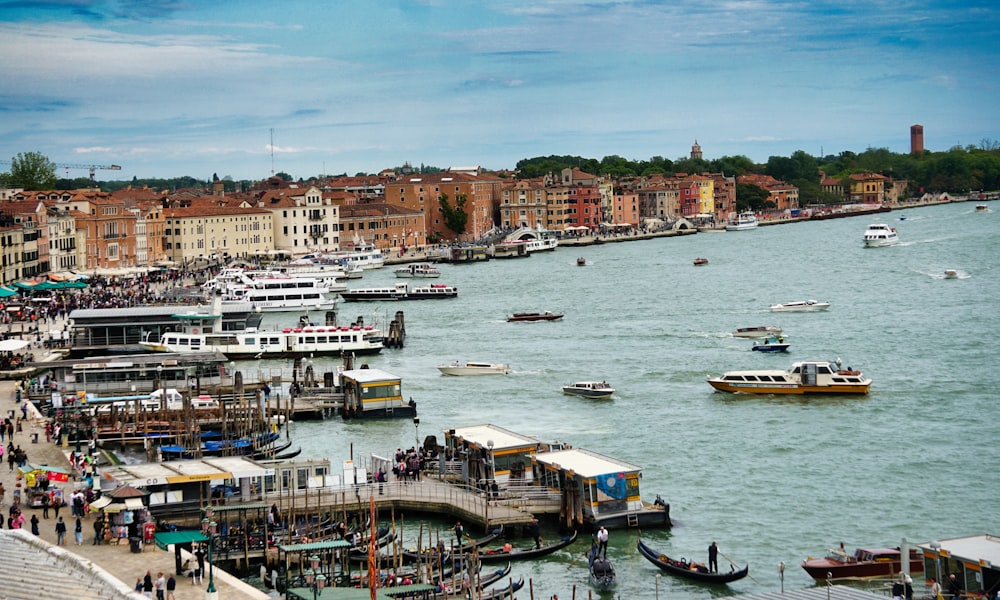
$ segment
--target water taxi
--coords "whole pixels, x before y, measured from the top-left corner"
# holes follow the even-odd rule
[[[839,359],[835,362],[823,361],[808,361],[796,362],[787,370],[761,370],[731,371],[715,377],[709,376],[705,380],[718,391],[760,394],[867,394],[873,380],[864,376],[860,370],[842,369]]]
[[[456,376],[508,375],[511,371],[508,365],[500,363],[466,362],[461,362],[456,360],[449,364],[444,364],[437,367],[440,372],[445,375]]]
[[[733,334],[733,337],[748,338],[765,338],[771,336],[780,335],[782,332],[782,328],[775,326],[757,326],[753,327],[738,328]]]
[[[990,211],[989,207],[985,204],[979,204],[975,206],[975,212],[990,212]]]
[[[809,300],[789,302],[770,306],[770,312],[814,312],[827,310],[831,304],[824,302],[820,302],[811,299]]]
[[[585,381],[571,384],[562,387],[563,394],[570,395],[579,396],[592,399],[603,399],[610,398],[616,390],[605,381]]]
[[[853,554],[848,554],[842,546],[838,549],[830,550],[826,557],[818,559],[808,558],[802,562],[801,566],[814,580],[823,581],[841,579],[862,579],[878,577],[891,577],[902,572],[900,548],[857,548]],[[909,573],[920,573],[924,571],[923,556],[919,549],[913,548],[909,550],[910,558]]]

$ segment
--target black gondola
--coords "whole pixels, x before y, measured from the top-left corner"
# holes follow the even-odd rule
[[[555,543],[537,548],[513,548],[508,551],[502,549],[484,550],[478,554],[479,561],[486,564],[499,563],[509,560],[523,560],[532,559],[547,555],[572,544],[577,539],[577,531],[575,531],[569,536],[565,536]]]
[[[504,598],[513,597],[514,594],[524,586],[524,580],[523,577],[509,583],[505,588],[498,589],[485,593],[478,597],[484,600],[500,600]]]
[[[597,544],[592,544],[591,548],[588,553],[588,561],[591,584],[600,589],[605,590],[609,589],[614,586],[616,574],[613,565],[609,559],[598,555],[599,548]]]
[[[690,563],[683,559],[679,561],[672,559],[664,554],[657,552],[644,544],[640,539],[637,544],[639,552],[648,560],[665,572],[696,581],[708,583],[727,583],[741,579],[748,575],[748,565],[739,570],[733,570],[727,573],[711,573],[702,565],[695,563]]]

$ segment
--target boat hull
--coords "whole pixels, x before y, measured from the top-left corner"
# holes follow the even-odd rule
[[[711,573],[678,566],[674,560],[667,556],[657,552],[643,543],[640,538],[637,545],[640,554],[663,571],[683,578],[704,583],[713,583],[724,584],[744,578],[748,575],[748,566],[726,573]]]
[[[894,559],[880,558],[876,560],[851,560],[846,562],[829,558],[815,559],[804,560],[801,566],[813,579],[820,581],[850,579],[862,579],[888,577],[900,574],[902,566],[899,556]],[[910,565],[910,572],[915,574],[924,572],[923,556],[911,550]]]
[[[463,365],[442,365],[437,367],[443,375],[454,376],[475,376],[504,375],[510,373],[510,369],[505,365],[494,365],[479,367]]]
[[[786,352],[791,344],[783,343],[776,344],[757,344],[752,347],[752,351],[767,353]]]
[[[711,379],[707,382],[717,390],[725,392],[736,393],[783,395],[830,394],[864,395],[869,393],[870,384],[809,386],[794,383],[780,384],[754,383],[750,382],[742,383],[733,383]]]
[[[611,398],[615,390],[611,389],[599,390],[574,388],[570,386],[565,386],[561,389],[565,395],[577,396],[592,399],[606,399]]]
[[[548,321],[557,320],[563,318],[564,314],[548,313],[515,313],[507,318],[507,322],[517,322]]]
[[[761,326],[757,327],[738,328],[732,335],[735,337],[746,338],[764,338],[778,335],[782,333],[782,328],[771,326]]]

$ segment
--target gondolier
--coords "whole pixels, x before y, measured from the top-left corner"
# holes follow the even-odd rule
[[[708,554],[709,572],[714,573],[718,573],[718,549],[717,545],[715,541],[713,541],[708,548]]]
[[[603,526],[601,526],[597,533],[597,537],[599,544],[598,552],[606,559],[607,546],[609,535],[607,529]]]

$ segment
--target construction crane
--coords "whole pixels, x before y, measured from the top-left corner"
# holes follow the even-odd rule
[[[88,169],[91,182],[96,182],[95,173],[96,170],[120,170],[123,168],[118,165],[99,165],[85,164],[63,163],[54,163],[56,168],[75,169]],[[4,164],[8,165],[12,162],[5,160],[0,160],[0,164]]]
[[[121,170],[122,167],[118,165],[99,165],[77,164],[72,164],[56,163],[56,168],[75,169],[88,169],[91,182],[96,182],[95,175],[95,171],[99,169],[102,170]]]

